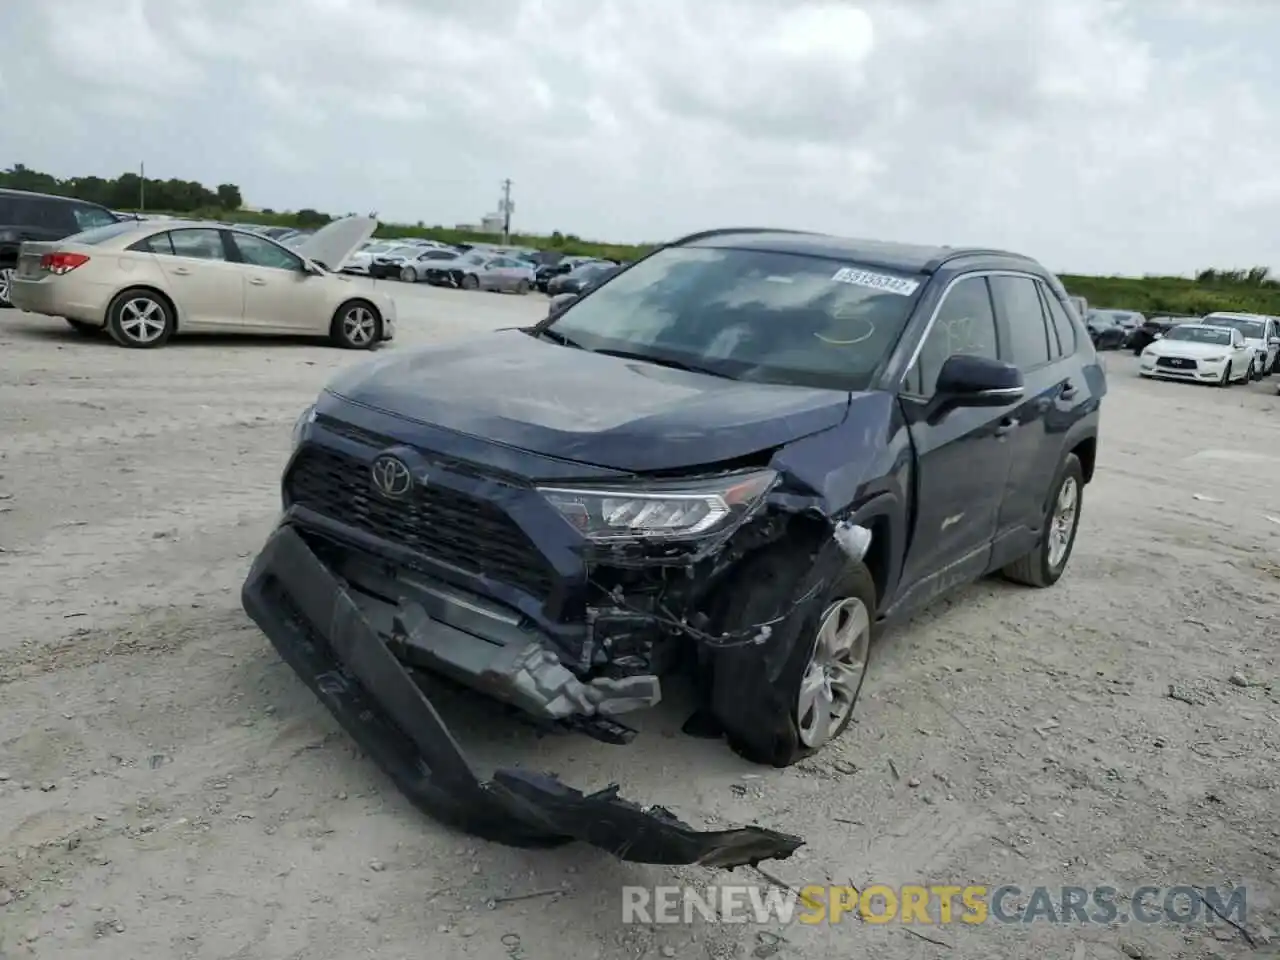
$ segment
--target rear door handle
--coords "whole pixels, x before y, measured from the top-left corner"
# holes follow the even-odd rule
[[[1002,437],[1011,432],[1014,428],[1018,426],[1019,422],[1016,418],[1010,417],[1006,417],[1000,421],[994,432],[996,437]]]
[[[177,275],[186,276],[190,274],[190,269],[183,267],[175,267],[172,272]]]
[[[264,285],[268,282],[266,280],[259,278],[250,278],[248,282],[253,285],[257,285],[259,286]]]

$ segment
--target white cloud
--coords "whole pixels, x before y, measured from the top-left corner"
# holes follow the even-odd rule
[[[1280,5],[1249,0],[1155,4],[1138,0],[792,0],[468,0],[296,0],[284,4],[249,0],[61,0],[57,5],[12,4],[0,11],[0,58],[11,95],[0,100],[0,164],[19,162],[60,175],[113,175],[144,160],[151,174],[239,184],[249,202],[277,208],[377,209],[388,217],[432,223],[472,221],[495,204],[500,180],[513,178],[517,227],[620,240],[660,239],[713,225],[769,224],[883,238],[1012,247],[1039,257],[1055,269],[1118,272],[1187,271],[1203,265],[1280,264],[1280,244],[1272,225],[1280,212],[1280,110],[1271,91],[1269,52],[1280,39]]]

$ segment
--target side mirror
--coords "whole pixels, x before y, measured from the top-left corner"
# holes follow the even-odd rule
[[[548,317],[557,316],[565,310],[580,298],[580,294],[568,293],[553,297],[549,304]]]
[[[1272,337],[1269,341],[1269,346],[1280,346],[1280,337]]]
[[[946,360],[938,376],[935,397],[950,406],[978,407],[1005,406],[1023,398],[1025,391],[1023,376],[1015,366],[1006,362],[978,356],[954,355]]]
[[[316,264],[310,261],[304,259],[302,263],[302,271],[304,275],[323,275],[324,271]]]
[[[1152,335],[1154,341],[1155,340],[1162,339],[1164,336],[1164,334],[1160,332],[1157,332]]]

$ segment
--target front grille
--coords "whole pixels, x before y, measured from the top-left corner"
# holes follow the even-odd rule
[[[307,447],[299,455],[285,483],[290,502],[378,538],[473,574],[482,574],[541,598],[550,594],[553,574],[548,562],[519,527],[502,510],[486,502],[436,484],[418,485],[412,499],[390,503],[373,492],[368,464],[360,459],[317,447]]]
[[[1156,360],[1156,366],[1184,370],[1193,370],[1197,368],[1197,363],[1194,359],[1173,357],[1161,357]]]

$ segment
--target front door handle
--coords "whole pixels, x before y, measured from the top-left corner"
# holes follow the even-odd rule
[[[1018,426],[1019,422],[1016,418],[1010,417],[1006,417],[1000,421],[994,432],[996,437],[1001,437],[1005,436]]]
[[[259,278],[250,278],[248,282],[253,285],[261,286],[266,284],[268,282],[266,280]]]
[[[183,267],[176,267],[173,271],[174,274],[182,276],[186,276],[190,274],[190,269]]]
[[[1066,381],[1062,385],[1059,392],[1059,397],[1064,400],[1071,400],[1077,395],[1077,388],[1070,381]]]

